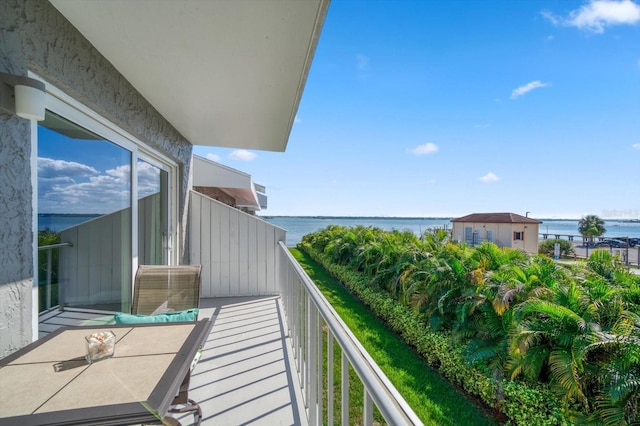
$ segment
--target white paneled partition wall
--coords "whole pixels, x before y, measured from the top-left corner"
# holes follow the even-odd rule
[[[191,190],[189,223],[191,264],[202,264],[202,280],[201,297],[245,296],[278,294],[279,290],[277,269],[279,252],[278,241],[285,241],[286,231],[259,218],[248,214]]]

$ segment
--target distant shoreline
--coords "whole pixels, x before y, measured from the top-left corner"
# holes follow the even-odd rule
[[[53,217],[51,216],[60,217],[98,217],[104,215],[95,213],[94,214],[84,213],[39,213],[38,216],[41,217]]]
[[[323,215],[319,216],[315,215],[256,215],[259,217],[265,219],[295,219],[299,218],[304,219],[354,219],[358,220],[363,219],[373,219],[377,220],[382,219],[397,220],[395,219],[420,220],[448,220],[455,219],[457,216],[447,216],[443,217],[435,216],[337,216]],[[640,219],[603,218],[604,221],[631,223],[640,223]],[[542,221],[573,221],[577,222],[581,219],[567,218],[544,218],[530,217],[530,218]]]

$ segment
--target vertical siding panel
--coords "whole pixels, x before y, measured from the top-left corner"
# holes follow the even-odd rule
[[[223,295],[222,285],[221,262],[221,251],[220,244],[221,226],[220,207],[207,199],[203,199],[203,203],[206,202],[211,205],[211,215],[209,219],[210,229],[208,243],[210,246],[210,260],[212,267],[212,273],[211,277],[212,281],[212,297]]]
[[[192,211],[190,215],[192,222],[190,229],[192,259],[199,259],[199,263],[203,265],[203,286],[202,297],[242,296],[268,294],[277,294],[279,290],[277,275],[279,269],[275,262],[279,259],[277,242],[286,238],[286,232],[264,221],[200,194],[192,192]]]
[[[247,249],[249,245],[248,222],[248,216],[238,213],[236,214],[238,226],[238,274],[237,285],[241,293],[251,294],[248,271],[249,254]]]
[[[110,303],[116,304],[120,310],[122,301],[128,302],[131,297],[131,293],[130,289],[131,281],[128,274],[126,276],[130,281],[126,281],[123,269],[131,270],[132,261],[131,256],[127,256],[125,265],[121,262],[124,260],[121,254],[121,248],[123,244],[122,225],[123,221],[128,220],[126,215],[131,213],[130,209],[125,209],[125,211],[114,215],[109,221],[111,235],[106,235],[106,231],[109,227],[101,227],[103,233],[100,238],[109,242],[103,249],[101,260],[104,264],[104,270],[109,271],[104,275],[108,276],[108,282],[105,283],[108,290]],[[126,237],[129,247],[131,246],[131,236],[129,233]],[[127,252],[132,252],[130,248]]]
[[[231,245],[230,212],[228,209],[220,209],[220,235],[220,254],[219,258],[220,270],[221,294],[225,296],[232,295],[232,292],[230,280],[230,264],[231,260],[230,255]]]
[[[272,238],[271,236],[272,230],[268,228],[264,228],[262,233],[263,237],[263,243],[262,252],[260,256],[260,261],[262,265],[261,272],[262,276],[260,281],[261,288],[265,293],[269,287],[270,281],[268,275],[269,270],[268,266],[269,258],[269,253],[271,250],[271,244]]]
[[[89,268],[93,271],[90,278],[92,282],[96,281],[99,288],[97,293],[92,292],[95,298],[90,302],[95,303],[115,303],[119,301],[120,293],[120,287],[123,283],[118,279],[116,280],[114,276],[113,250],[118,239],[120,232],[116,236],[115,229],[115,223],[118,222],[118,214],[108,215],[108,219],[103,223],[94,223],[91,232],[92,245],[96,248],[97,252],[91,259],[96,263]],[[112,291],[115,285],[117,291]],[[99,274],[94,274],[97,269]]]
[[[88,232],[79,232],[78,237],[78,244],[77,248],[78,252],[78,276],[73,296],[70,300],[73,304],[77,304],[81,300],[87,300],[89,292],[89,259],[91,254],[90,237]]]
[[[199,253],[199,258],[201,263],[206,271],[204,275],[206,280],[206,285],[202,285],[204,290],[205,288],[208,295],[212,292],[212,280],[211,278],[213,274],[212,269],[215,264],[211,262],[211,244],[212,208],[210,204],[201,199],[199,207],[198,233],[199,245],[197,249]]]
[[[258,247],[258,234],[257,236],[258,228],[258,221],[253,218],[247,218],[248,239],[247,244],[247,278],[249,291],[253,294],[259,294],[258,277],[258,267],[259,267],[257,255]]]
[[[240,243],[239,238],[239,221],[238,212],[235,208],[229,211],[229,232],[230,230],[229,239],[229,277],[230,293],[233,294],[240,292],[239,283],[239,247]]]
[[[201,242],[201,206],[201,199],[191,192],[189,203],[190,201],[189,220],[190,250],[190,258],[192,264],[202,264],[201,279],[201,290],[202,294],[205,294],[210,283],[210,266],[209,262],[203,262],[201,252],[202,245]]]
[[[78,228],[74,227],[62,232],[61,241],[73,244],[73,247],[64,247],[59,249],[59,283],[60,305],[64,305],[68,304],[69,299],[76,291],[78,280]]]
[[[266,276],[265,289],[268,293],[276,290],[275,276],[275,250],[276,246],[275,235],[275,229],[271,229],[267,234],[267,244],[265,252],[266,272]]]

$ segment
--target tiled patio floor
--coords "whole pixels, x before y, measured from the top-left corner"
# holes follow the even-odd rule
[[[200,318],[212,318],[213,325],[204,347],[202,357],[192,373],[191,380],[190,397],[199,402],[203,411],[203,425],[303,425],[307,423],[290,346],[284,333],[283,311],[278,296],[265,297],[201,299]],[[61,326],[109,323],[113,316],[108,314],[90,314],[72,311],[53,311],[41,317],[40,335],[50,332]],[[189,416],[180,419],[184,426],[193,419]]]

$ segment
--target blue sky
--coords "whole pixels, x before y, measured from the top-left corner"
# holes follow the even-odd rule
[[[197,146],[193,152],[251,174],[256,182],[266,186],[270,205],[261,215],[420,216],[425,217],[460,216],[475,212],[512,212],[539,218],[577,218],[590,213],[606,218],[640,218],[640,2],[624,1],[361,1],[333,0],[329,9],[286,152],[241,151]]]

